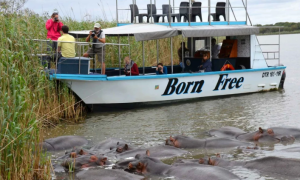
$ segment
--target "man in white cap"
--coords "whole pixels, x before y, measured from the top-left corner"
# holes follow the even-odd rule
[[[106,43],[105,37],[105,33],[101,30],[101,26],[99,23],[95,23],[94,28],[94,30],[90,32],[87,38],[86,37],[86,42],[90,42],[91,37],[93,42],[98,44],[93,44],[92,48],[89,48],[87,52],[82,56],[86,57],[96,57],[93,55],[97,54],[98,60],[100,64],[101,62],[101,74],[105,74],[105,41]],[[102,53],[103,51],[103,55]]]

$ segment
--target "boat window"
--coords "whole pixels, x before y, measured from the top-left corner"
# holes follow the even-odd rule
[[[196,51],[201,49],[205,48],[205,40],[196,40],[195,43],[195,49]]]

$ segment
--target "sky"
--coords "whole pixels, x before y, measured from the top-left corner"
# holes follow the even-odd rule
[[[84,21],[88,20],[93,21],[101,19],[109,21],[116,20],[116,0],[50,0],[29,0],[24,6],[39,14],[48,13],[50,16],[54,10],[57,9],[61,17],[70,17],[80,21]],[[247,0],[249,16],[253,25],[258,24],[273,24],[277,22],[300,22],[300,13],[299,9],[300,5],[300,0]],[[246,17],[245,9],[240,7],[243,7],[242,0],[232,0],[230,1],[232,8],[233,6],[234,16],[231,12],[230,15],[230,21],[235,21],[234,15],[238,21],[245,21]],[[124,9],[122,10],[118,10],[118,20],[124,22],[129,21],[130,15],[129,6],[132,2],[132,0],[118,0],[118,9]],[[202,2],[202,11],[203,21],[207,21],[208,13],[208,0],[195,0],[201,2]],[[135,0],[140,10],[140,13],[146,13],[147,4],[150,4],[150,0]],[[157,9],[160,9],[162,4],[169,4],[169,0],[156,0],[156,5]],[[178,9],[179,5],[182,0],[171,0],[172,6],[174,1],[175,13],[178,13]],[[224,2],[227,0],[211,0],[211,6],[215,6],[216,2]],[[158,14],[162,13],[161,10],[158,10]],[[211,8],[213,13],[215,8]],[[151,1],[154,3],[154,0]]]

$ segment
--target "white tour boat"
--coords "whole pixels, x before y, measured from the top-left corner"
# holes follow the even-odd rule
[[[245,16],[244,21],[229,21],[232,19],[233,8],[228,0],[226,1],[224,6],[210,6],[210,0],[208,0],[208,13],[215,8],[217,13],[210,15],[207,22],[194,22],[190,21],[194,11],[202,7],[190,1],[182,4],[178,7],[179,15],[169,13],[167,18],[171,19],[174,15],[179,17],[184,10],[189,11],[187,22],[164,22],[136,23],[137,20],[134,8],[131,12],[134,22],[130,23],[121,23],[118,21],[117,27],[104,29],[106,36],[114,36],[119,37],[119,43],[115,44],[106,44],[106,46],[114,45],[119,47],[119,67],[106,69],[106,75],[101,75],[101,70],[96,70],[90,69],[88,60],[84,58],[68,58],[77,63],[79,71],[75,73],[68,70],[71,66],[74,67],[74,63],[69,63],[66,59],[58,62],[58,69],[55,73],[51,75],[51,78],[67,83],[70,89],[82,99],[84,103],[91,107],[98,105],[110,105],[134,103],[145,103],[162,102],[176,100],[184,100],[198,98],[240,94],[274,90],[278,89],[282,80],[285,76],[284,72],[286,67],[280,65],[280,42],[277,44],[267,44],[278,46],[278,51],[268,52],[263,52],[261,48],[264,44],[259,44],[257,37],[260,27],[252,26],[247,10],[247,3],[243,3],[243,8]],[[120,46],[129,46],[130,42],[127,44],[120,44],[120,38],[126,36],[134,36],[136,41],[143,41],[143,65],[145,61],[144,54],[144,41],[169,38],[171,43],[171,51],[170,66],[167,66],[168,70],[168,74],[156,75],[156,67],[145,67],[139,64],[140,75],[136,76],[125,76],[121,64],[122,58],[120,54]],[[212,68],[211,72],[196,71],[202,62],[202,57],[198,55],[208,50],[210,55],[211,39],[214,37],[226,37],[222,44],[218,58],[211,58]],[[175,36],[182,36],[187,42],[188,53],[182,53],[183,66],[173,64],[173,52],[172,41]],[[69,33],[78,38],[82,38],[87,36],[90,31],[73,31]],[[226,21],[222,21],[218,18],[216,18],[222,9],[225,13]],[[267,62],[272,59],[278,60],[278,65],[274,66],[269,66]],[[151,0],[150,7],[156,9],[156,1],[153,5]],[[117,1],[117,21],[119,11],[125,9],[118,9],[118,0]],[[135,0],[134,2],[129,7],[136,7]],[[154,17],[155,11],[149,15]],[[171,6],[170,1],[167,1],[167,5]],[[106,58],[106,63],[111,60]],[[274,55],[270,58],[270,52]],[[156,48],[159,51],[158,43]],[[159,63],[159,56],[157,60]]]

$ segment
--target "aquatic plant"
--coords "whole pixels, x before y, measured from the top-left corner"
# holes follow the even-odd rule
[[[0,175],[1,179],[50,179],[50,163],[49,159],[42,155],[39,144],[43,139],[43,127],[55,124],[63,120],[74,122],[79,122],[84,112],[82,106],[69,90],[66,85],[50,81],[46,74],[42,73],[43,68],[38,58],[34,55],[38,53],[39,45],[35,42],[28,39],[41,38],[45,36],[44,32],[44,19],[32,14],[27,16],[15,14],[0,14],[0,27],[2,30],[0,33],[0,132]]]
[[[51,179],[50,171],[51,167],[49,158],[41,151],[39,144],[44,138],[44,127],[48,127],[61,122],[74,123],[78,123],[83,119],[85,112],[84,105],[73,94],[66,85],[60,82],[51,81],[44,71],[44,68],[39,59],[36,55],[47,48],[32,39],[45,39],[46,35],[45,22],[47,17],[39,16],[30,11],[26,11],[23,13],[15,13],[5,14],[0,11],[0,26],[1,30],[0,35],[0,142],[0,179]],[[149,41],[145,43],[145,66],[156,65],[156,41]],[[159,60],[165,64],[170,64],[170,39],[158,40],[159,46]],[[119,67],[118,50],[118,46],[109,46],[106,51],[106,57],[107,67]],[[134,41],[133,37],[129,37],[131,46],[131,56],[141,67],[142,63],[142,43]],[[69,30],[84,30],[93,28],[94,22],[79,22],[75,21],[70,18],[66,18],[62,21],[71,28]],[[177,51],[180,45],[181,37],[173,38],[174,49],[173,50],[174,64],[178,64]],[[121,52],[122,67],[123,65],[123,59],[128,53],[128,47],[122,47]],[[116,25],[114,22],[101,22],[103,28],[112,27]],[[114,37],[107,37],[108,42],[118,43],[118,38]],[[128,44],[128,37],[121,37],[121,43]]]

